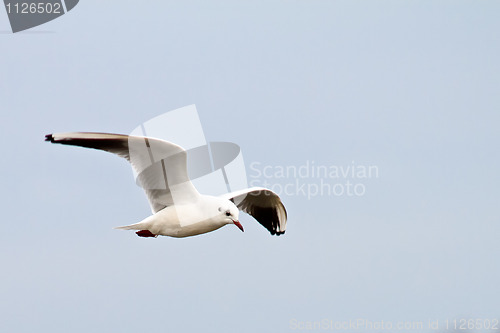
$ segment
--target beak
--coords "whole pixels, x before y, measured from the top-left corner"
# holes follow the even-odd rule
[[[233,220],[233,222],[243,233],[244,231],[243,227],[239,221],[237,221]]]

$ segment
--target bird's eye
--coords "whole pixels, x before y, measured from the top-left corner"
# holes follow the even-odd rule
[[[226,211],[226,216],[230,216],[232,214],[228,211]]]

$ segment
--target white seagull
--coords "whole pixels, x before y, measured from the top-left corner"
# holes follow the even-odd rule
[[[214,231],[228,224],[234,224],[243,232],[243,227],[239,221],[239,209],[251,215],[274,236],[284,234],[286,229],[287,215],[285,208],[278,195],[269,189],[254,187],[218,196],[201,195],[192,184],[188,176],[187,167],[187,153],[183,148],[175,144],[155,138],[104,133],[74,132],[52,134],[46,135],[45,140],[54,143],[78,146],[102,150],[113,153],[128,160],[137,174],[137,183],[145,190],[153,214],[140,222],[130,225],[118,227],[115,229],[137,230],[136,234],[141,237],[155,237],[159,235],[175,237],[187,237]]]

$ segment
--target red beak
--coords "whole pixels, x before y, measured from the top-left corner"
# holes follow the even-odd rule
[[[234,221],[233,219],[233,222],[243,233],[244,231],[243,227],[239,221]]]

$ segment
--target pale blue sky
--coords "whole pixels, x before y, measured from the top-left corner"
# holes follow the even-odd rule
[[[6,12],[0,8],[0,108],[2,116],[2,211],[0,295],[0,332],[289,332],[291,320],[303,321],[368,319],[386,321],[500,317],[499,210],[500,3],[491,1],[359,1],[145,2],[83,0],[68,14],[26,33],[10,34]],[[236,142],[241,147],[247,167],[254,161],[264,165],[299,166],[309,161],[328,166],[355,163],[378,166],[379,178],[367,180],[364,197],[282,196],[289,215],[287,234],[275,238],[248,216],[241,219],[246,233],[230,227],[202,236],[185,239],[143,239],[111,227],[137,222],[149,214],[149,207],[126,162],[103,152],[47,144],[43,139],[46,133],[66,131],[97,131],[127,133],[149,118],[188,104],[196,104],[207,140]]]

